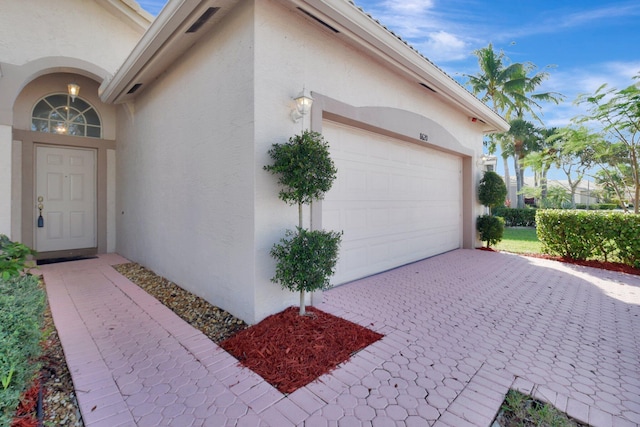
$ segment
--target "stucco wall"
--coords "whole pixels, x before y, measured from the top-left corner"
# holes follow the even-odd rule
[[[253,165],[254,113],[253,33],[251,4],[247,1],[229,13],[225,21],[204,37],[210,41],[200,43],[180,59],[153,84],[138,96],[132,109],[120,107],[118,119],[117,166],[117,252],[150,268],[195,293],[248,321],[254,321],[254,263],[253,254],[254,174],[249,165]]]
[[[268,251],[283,235],[285,230],[297,225],[297,210],[279,200],[277,178],[262,169],[270,160],[267,152],[273,143],[283,142],[309,124],[309,118],[295,124],[290,117],[294,96],[304,87],[354,106],[381,106],[412,111],[434,120],[448,129],[469,152],[482,152],[482,136],[466,116],[437,100],[415,82],[400,78],[391,70],[338,40],[321,26],[271,0],[240,2],[224,21],[139,95],[131,108],[119,107],[118,124],[117,209],[118,253],[139,262],[249,322],[255,322],[287,306],[297,304],[297,296],[270,282],[276,266]]]
[[[83,59],[112,72],[121,64],[129,53],[131,48],[131,40],[136,40],[143,34],[118,19],[95,1],[79,0],[30,0],[28,1],[3,1],[0,16],[0,61],[16,65],[21,65],[39,58],[57,56]]]

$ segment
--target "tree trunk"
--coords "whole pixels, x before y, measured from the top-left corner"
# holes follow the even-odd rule
[[[300,306],[299,313],[301,316],[306,314],[305,299],[305,293],[304,289],[300,289]],[[298,205],[299,221],[299,226],[301,230],[303,227],[303,205],[299,203]]]
[[[513,158],[514,162],[514,166],[516,177],[516,184],[517,204],[517,208],[524,209],[524,196],[521,192],[523,187],[523,171],[518,157],[515,154]]]
[[[544,201],[546,200],[548,191],[548,185],[547,174],[549,169],[548,167],[543,169],[541,172],[540,187],[541,185],[541,200]]]
[[[507,188],[507,201],[511,202],[510,196],[510,175],[509,171],[508,158],[503,155],[504,176],[505,184]],[[511,206],[511,203],[510,204],[509,202],[509,206]]]
[[[305,299],[305,292],[306,291],[302,290],[300,292],[300,306],[299,315],[303,316],[304,315],[306,314]]]

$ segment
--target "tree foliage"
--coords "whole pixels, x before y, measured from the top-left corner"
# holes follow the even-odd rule
[[[275,275],[272,279],[273,283],[278,283],[288,290],[301,292],[328,289],[330,276],[334,274],[334,269],[337,262],[339,246],[342,233],[319,230],[309,231],[298,227],[296,232],[287,229],[286,237],[281,239],[279,243],[273,246],[271,254],[278,262]]]
[[[504,233],[504,219],[501,217],[488,215],[478,216],[476,226],[477,226],[477,230],[480,234],[480,240],[486,243],[487,248],[501,241]]]
[[[300,134],[292,137],[284,144],[274,144],[268,153],[274,161],[272,165],[266,165],[264,169],[278,175],[282,188],[279,193],[279,198],[289,204],[307,204],[323,198],[325,193],[330,189],[336,177],[337,170],[329,154],[328,145],[321,134],[306,130]]]
[[[503,180],[496,172],[490,171],[485,171],[478,188],[478,200],[484,205],[492,209],[496,207],[504,205],[507,193],[507,189]]]
[[[631,85],[623,90],[609,89],[603,84],[593,95],[580,95],[576,101],[577,105],[585,105],[588,109],[587,113],[574,119],[578,124],[599,123],[602,128],[601,131],[607,143],[594,146],[594,153],[598,159],[606,161],[611,168],[620,172],[624,169],[620,165],[628,166],[630,182],[632,193],[631,197],[634,201],[634,212],[639,214],[640,188],[640,88],[636,85]],[[640,79],[640,73],[633,78]]]

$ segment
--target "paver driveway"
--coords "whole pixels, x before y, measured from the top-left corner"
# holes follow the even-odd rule
[[[635,426],[640,424],[640,277],[506,254],[472,250],[458,250],[329,290],[320,308],[386,334],[383,338],[316,382],[285,397],[251,372],[237,366],[234,359],[108,265],[127,261],[114,254],[95,259],[42,267],[53,314],[65,350],[84,419],[88,426],[170,425],[175,426],[426,426],[489,426],[510,386],[550,402],[580,420],[596,426]]]

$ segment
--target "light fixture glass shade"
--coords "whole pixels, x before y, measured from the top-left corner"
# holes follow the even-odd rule
[[[296,107],[298,111],[301,115],[305,115],[309,113],[311,109],[313,103],[313,99],[309,91],[303,88],[303,91],[296,97],[294,99],[296,103]]]
[[[78,84],[74,83],[70,83],[69,85],[68,83],[68,93],[73,101],[75,101],[75,98],[79,95],[80,87]]]

